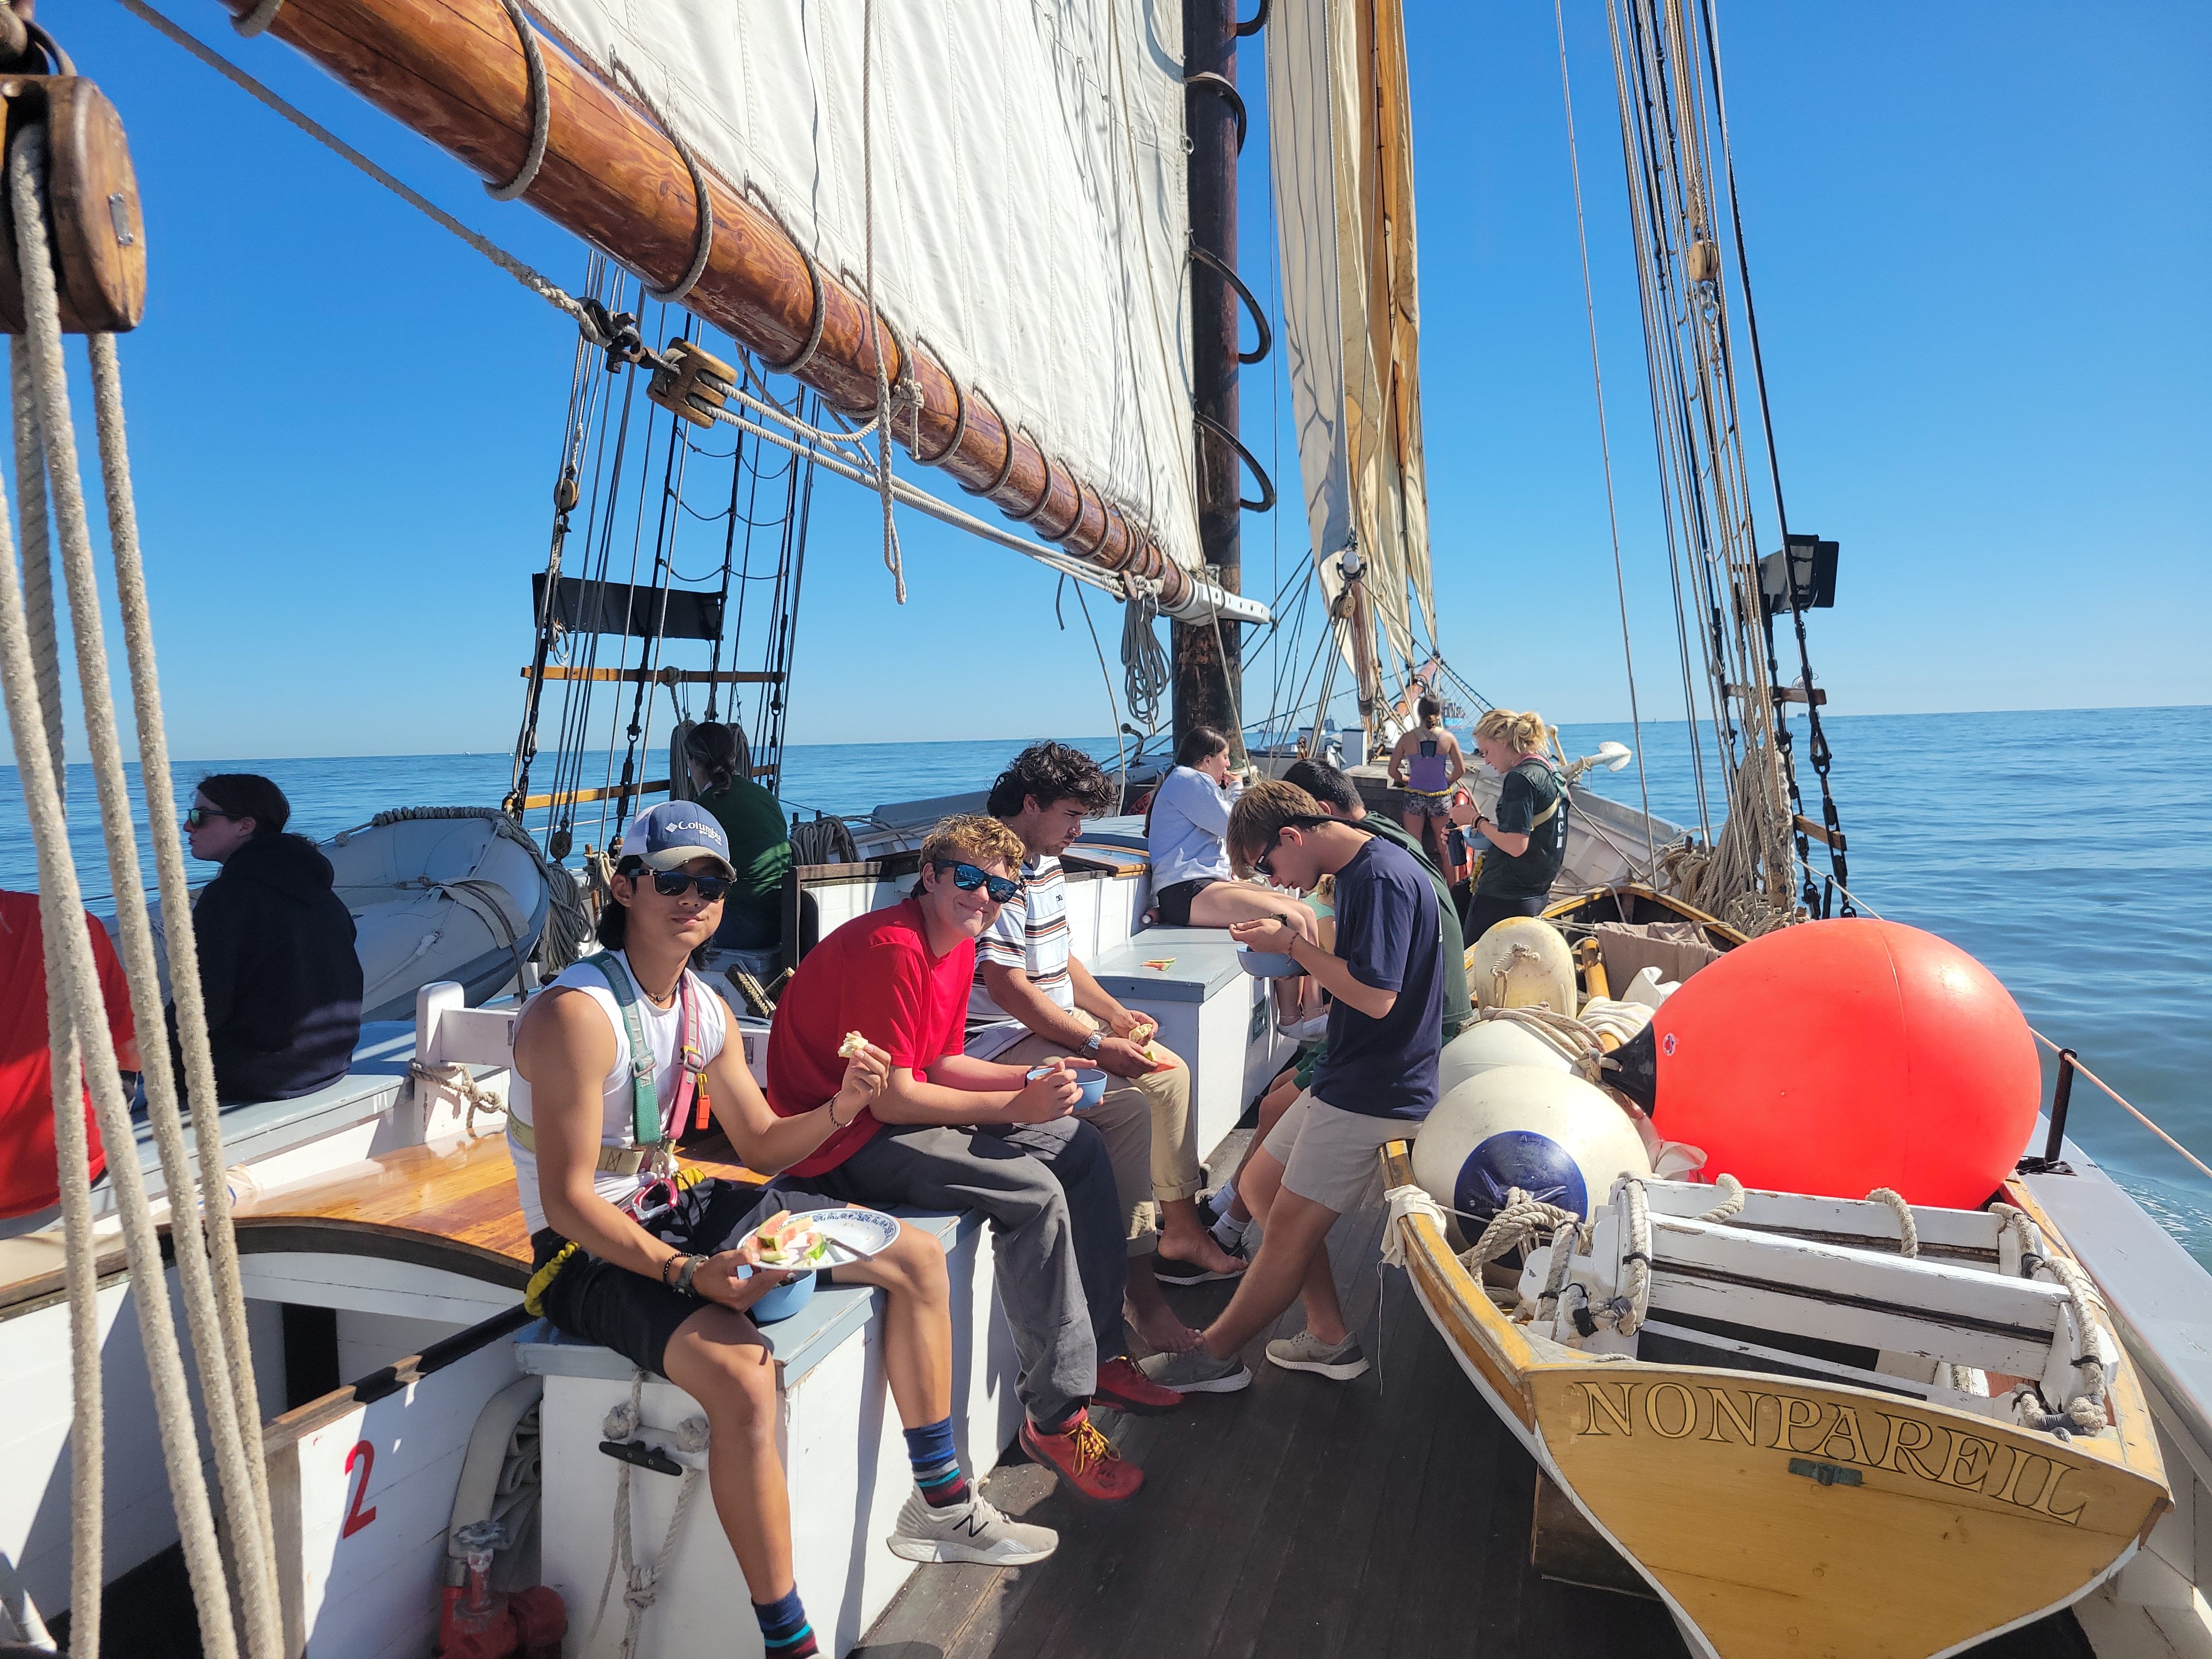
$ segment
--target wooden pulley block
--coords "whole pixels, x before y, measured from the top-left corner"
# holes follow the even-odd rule
[[[1715,280],[1720,275],[1721,263],[1719,250],[1712,241],[1701,234],[1693,240],[1686,252],[1685,264],[1688,276],[1692,283],[1703,283]]]
[[[136,327],[143,316],[146,287],[144,231],[139,196],[124,126],[114,106],[91,81],[77,76],[0,76],[0,101],[4,103],[6,141],[10,150],[28,125],[41,125],[46,129],[52,240],[63,330],[72,333],[125,332]],[[13,215],[0,189],[0,330],[19,335],[26,327]]]
[[[665,354],[666,367],[656,365],[647,386],[649,399],[692,424],[704,427],[714,424],[711,410],[723,408],[736,383],[738,371],[693,343],[681,339],[672,342]]]

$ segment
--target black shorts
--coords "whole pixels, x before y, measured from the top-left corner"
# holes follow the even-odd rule
[[[1154,906],[1159,924],[1169,926],[1190,927],[1190,906],[1196,895],[1206,888],[1218,884],[1218,878],[1202,878],[1173,884],[1158,890],[1154,896]]]
[[[648,1371],[665,1376],[663,1363],[667,1343],[687,1320],[711,1304],[579,1250],[569,1255],[540,1298],[547,1319],[565,1334],[612,1349]],[[673,1209],[643,1224],[655,1237],[689,1253],[710,1255],[731,1247],[738,1237],[783,1209],[799,1212],[844,1207],[842,1201],[805,1191],[709,1178],[686,1190]],[[568,1243],[550,1226],[532,1235],[534,1273]]]

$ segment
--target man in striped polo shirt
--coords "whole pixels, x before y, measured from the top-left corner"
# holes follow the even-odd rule
[[[996,921],[977,939],[977,975],[970,998],[969,1054],[1004,1063],[1034,1063],[1060,1055],[1109,1073],[1109,1086],[1099,1106],[1081,1111],[1107,1141],[1127,1224],[1131,1267],[1127,1291],[1129,1320],[1155,1349],[1182,1350],[1196,1339],[1165,1304],[1157,1279],[1185,1284],[1234,1276],[1245,1264],[1223,1250],[1201,1223],[1196,1200],[1205,1181],[1189,1101],[1190,1074],[1182,1060],[1146,1035],[1152,1022],[1121,1005],[1071,951],[1064,875],[1057,856],[1079,836],[1085,816],[1105,811],[1114,800],[1114,787],[1091,757],[1065,744],[1045,741],[1024,750],[994,782],[987,808],[1024,841],[1023,892],[1002,906]]]

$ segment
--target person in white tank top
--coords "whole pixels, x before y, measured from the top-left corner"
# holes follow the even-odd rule
[[[793,1188],[708,1179],[665,1204],[639,1164],[629,1041],[622,1003],[592,958],[572,967],[532,1000],[515,1030],[511,1146],[536,1256],[532,1304],[564,1332],[612,1347],[697,1399],[709,1421],[708,1479],[772,1659],[805,1659],[818,1650],[794,1583],[787,1480],[775,1446],[778,1407],[775,1360],[744,1310],[792,1276],[760,1267],[755,1228],[775,1211],[837,1208],[836,1201]],[[720,827],[690,803],[667,802],[638,816],[626,837],[598,933],[635,990],[664,1135],[672,1142],[703,1081],[716,1121],[749,1169],[775,1173],[805,1157],[881,1095],[889,1057],[871,1045],[851,1056],[840,1091],[817,1109],[787,1118],[772,1112],[728,1034],[721,1000],[686,965],[718,926],[731,866]],[[830,1268],[832,1280],[882,1289],[884,1364],[917,1479],[888,1545],[905,1559],[1014,1565],[1044,1559],[1058,1542],[1049,1529],[1009,1521],[967,1483],[951,1438],[950,1294],[941,1247],[933,1236],[902,1224],[897,1238],[872,1259]]]

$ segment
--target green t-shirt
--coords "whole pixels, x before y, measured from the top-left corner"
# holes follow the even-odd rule
[[[750,779],[734,778],[726,790],[700,794],[696,801],[720,823],[729,842],[737,880],[729,902],[735,908],[765,920],[780,915],[781,884],[792,860],[787,824],[778,798]]]
[[[1547,896],[1563,865],[1568,823],[1568,806],[1557,774],[1541,759],[1531,757],[1518,763],[1502,780],[1497,810],[1489,817],[1499,830],[1528,835],[1527,848],[1519,857],[1510,856],[1494,844],[1483,841],[1482,867],[1475,889],[1478,895],[1516,898]],[[1542,815],[1556,804],[1557,810],[1546,817]]]
[[[1425,848],[1400,825],[1372,811],[1354,823],[1352,826],[1390,840],[1413,857],[1431,881],[1438,898],[1443,1013],[1443,1040],[1448,1043],[1474,1021],[1464,970],[1464,942],[1455,903],[1449,887]]]

